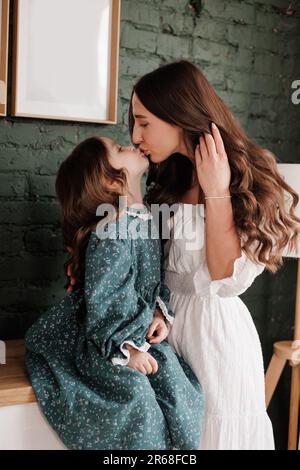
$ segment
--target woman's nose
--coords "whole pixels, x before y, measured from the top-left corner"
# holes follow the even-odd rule
[[[136,129],[136,127],[134,127],[132,136],[132,140],[134,144],[140,144],[142,141],[142,136],[141,132]]]

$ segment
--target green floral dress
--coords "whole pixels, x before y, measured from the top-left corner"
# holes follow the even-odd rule
[[[26,333],[26,364],[30,379],[38,401],[48,421],[69,449],[103,449],[107,450],[154,449],[198,449],[204,406],[201,387],[188,365],[176,354],[167,341],[153,345],[146,342],[146,335],[158,304],[169,323],[173,321],[173,314],[168,307],[169,292],[162,282],[162,270],[160,242],[159,238],[147,238],[142,234],[149,233],[151,216],[146,207],[140,209],[128,208],[125,215],[118,220],[105,225],[101,238],[95,232],[91,232],[86,254],[85,285],[42,314]],[[158,362],[157,374],[146,375],[126,366],[130,356],[127,343],[142,351],[148,351]]]

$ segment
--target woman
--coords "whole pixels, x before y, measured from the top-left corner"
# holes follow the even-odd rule
[[[269,152],[250,140],[230,111],[197,67],[185,60],[159,68],[141,78],[134,87],[129,112],[129,122],[133,142],[148,156],[153,164],[149,173],[146,199],[147,203],[179,203],[179,209],[170,220],[171,239],[165,243],[165,281],[171,292],[170,305],[175,314],[175,319],[169,338],[171,344],[193,369],[203,388],[206,406],[204,425],[199,449],[274,449],[272,426],[265,409],[263,358],[259,339],[249,311],[237,296],[244,292],[265,267],[275,273],[282,263],[282,253],[285,246],[294,247],[299,229],[294,210],[298,201],[297,195],[278,174],[275,157]],[[291,197],[290,209],[285,208],[285,194]],[[175,236],[184,231],[184,239]],[[191,239],[195,242],[190,250]]]

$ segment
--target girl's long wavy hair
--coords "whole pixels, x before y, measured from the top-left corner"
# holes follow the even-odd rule
[[[56,191],[61,207],[62,218],[61,222],[64,241],[71,257],[65,264],[65,270],[70,263],[72,267],[72,274],[76,279],[75,289],[83,286],[85,269],[85,253],[90,233],[104,216],[96,215],[97,207],[103,203],[113,205],[119,215],[119,198],[127,188],[126,171],[113,168],[108,160],[108,150],[99,137],[91,137],[78,144],[72,152],[62,163],[59,169],[56,180]],[[117,182],[120,192],[109,189],[107,184],[108,180]]]
[[[275,272],[282,263],[282,251],[287,244],[290,249],[295,249],[299,232],[299,220],[294,213],[299,198],[297,194],[284,180],[278,172],[275,156],[269,151],[261,147],[250,139],[226,105],[214,90],[201,71],[189,61],[180,61],[165,65],[145,75],[135,84],[133,91],[148,111],[164,121],[182,128],[184,137],[189,153],[193,155],[200,136],[203,132],[211,133],[210,125],[213,121],[219,128],[228,157],[231,170],[230,193],[231,191],[235,224],[243,241],[243,250],[252,260],[264,263],[269,271]],[[145,199],[149,204],[165,203],[172,204],[179,201],[181,197],[191,186],[194,164],[187,158],[179,154],[175,154],[158,164],[151,164],[147,181],[147,191]],[[129,123],[131,136],[133,132],[134,120],[132,105],[129,107]],[[286,205],[286,197],[290,202]],[[255,245],[255,250],[249,249]]]

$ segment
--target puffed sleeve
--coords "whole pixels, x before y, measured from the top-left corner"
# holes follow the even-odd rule
[[[110,360],[115,365],[125,365],[129,362],[130,354],[126,346],[129,344],[140,351],[147,351],[151,345],[145,341],[146,334],[153,317],[153,310],[135,290],[135,271],[131,251],[131,239],[99,239],[95,237],[94,242],[90,244],[87,254],[85,287],[86,315],[86,334],[88,341],[93,341],[99,349],[101,355]]]
[[[210,293],[219,295],[221,297],[232,297],[240,295],[246,291],[251,285],[256,277],[262,273],[266,265],[260,263],[256,263],[251,260],[247,256],[243,250],[241,256],[235,260],[233,270],[233,274],[229,277],[219,280],[212,280],[210,284]]]

